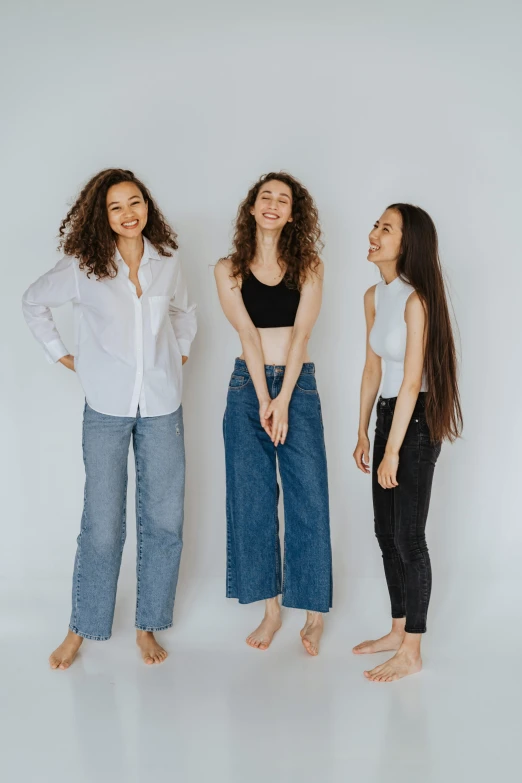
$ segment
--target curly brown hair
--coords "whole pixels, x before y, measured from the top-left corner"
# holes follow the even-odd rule
[[[86,269],[89,277],[93,272],[97,279],[116,276],[117,272],[114,256],[116,246],[115,235],[110,226],[107,214],[106,198],[109,188],[123,182],[131,182],[139,188],[148,207],[147,223],[143,233],[159,253],[165,256],[173,255],[168,249],[177,250],[176,234],[168,224],[145,185],[130,170],[116,169],[105,169],[92,177],[82,190],[60,226],[59,233],[60,238],[59,249],[80,260],[80,269]]]
[[[290,288],[301,288],[310,272],[316,272],[319,262],[319,254],[323,247],[318,210],[309,192],[297,179],[285,172],[271,172],[261,177],[251,188],[238,209],[233,240],[233,249],[228,258],[232,264],[231,278],[244,280],[250,273],[250,266],[256,254],[256,223],[251,211],[262,185],[273,180],[286,184],[292,191],[292,222],[288,222],[283,228],[278,245],[278,262],[285,273],[284,278],[286,285]]]

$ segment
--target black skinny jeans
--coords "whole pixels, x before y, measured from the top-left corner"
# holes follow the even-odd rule
[[[425,633],[432,581],[430,560],[425,535],[425,530],[435,466],[442,444],[432,442],[425,416],[425,393],[420,392],[419,396],[399,454],[399,464],[397,476],[398,486],[392,489],[383,489],[377,482],[377,470],[384,456],[387,441],[390,431],[397,398],[379,398],[377,405],[377,418],[374,443],[372,483],[375,529],[375,533],[382,552],[385,574],[389,591],[393,618],[406,618],[405,631],[411,633]]]

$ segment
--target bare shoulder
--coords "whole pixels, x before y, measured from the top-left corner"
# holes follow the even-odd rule
[[[375,314],[375,291],[377,287],[377,283],[374,285],[370,286],[364,295],[364,309]]]
[[[214,274],[216,279],[223,279],[230,276],[232,269],[232,261],[228,258],[221,258],[215,265],[214,270]]]
[[[413,291],[409,296],[406,302],[404,318],[407,322],[416,323],[423,323],[426,316],[425,306],[423,301],[417,292]]]
[[[378,284],[374,284],[374,285],[367,289],[364,295],[364,302],[365,306],[369,305],[374,306],[375,300],[375,293],[377,285]]]
[[[418,314],[424,314],[424,305],[422,299],[416,291],[413,291],[409,296],[406,302],[406,313],[409,313],[413,315]]]
[[[318,256],[315,261],[307,271],[305,281],[302,287],[308,290],[312,290],[322,285],[324,278],[324,263]]]
[[[323,279],[324,275],[324,263],[320,257],[316,257],[316,262],[314,268],[315,273],[322,279]]]

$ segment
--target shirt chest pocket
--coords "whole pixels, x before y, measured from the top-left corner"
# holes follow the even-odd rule
[[[156,336],[159,332],[163,322],[168,315],[170,299],[170,296],[161,295],[163,296],[153,296],[149,297],[150,319],[152,333]]]

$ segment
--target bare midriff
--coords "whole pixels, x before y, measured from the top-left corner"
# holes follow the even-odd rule
[[[287,358],[291,343],[293,331],[293,327],[278,327],[274,328],[258,328],[264,357],[264,363],[267,365],[279,365],[284,366],[287,362]],[[308,351],[303,360],[305,362],[310,362]],[[245,359],[242,353],[240,358]]]

